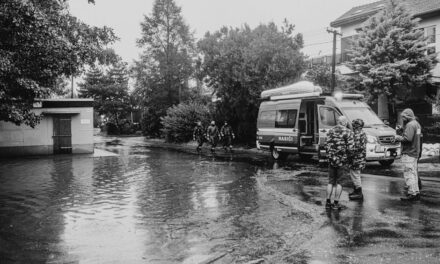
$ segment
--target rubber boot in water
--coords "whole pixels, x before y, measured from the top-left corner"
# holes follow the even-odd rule
[[[356,188],[353,193],[349,194],[349,199],[352,200],[363,200],[363,196],[362,189],[361,187],[357,188]]]

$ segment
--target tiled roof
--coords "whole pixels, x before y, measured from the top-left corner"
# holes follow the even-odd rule
[[[386,0],[381,0],[368,4],[351,8],[351,9],[338,18],[334,21],[329,24],[333,27],[339,27],[343,25],[355,22],[364,20],[376,13],[380,10],[383,9],[386,4]],[[411,13],[415,16],[420,16],[428,14],[432,12],[440,11],[440,0],[399,0],[399,2],[403,3]]]

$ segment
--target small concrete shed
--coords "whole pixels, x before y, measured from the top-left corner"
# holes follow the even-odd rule
[[[0,157],[7,157],[27,155],[41,155],[60,154],[93,153],[94,149],[93,140],[93,99],[48,99],[35,102],[33,112],[44,115],[39,124],[34,128],[24,125],[18,126],[12,123],[0,121]]]

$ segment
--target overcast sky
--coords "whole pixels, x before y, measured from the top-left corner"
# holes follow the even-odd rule
[[[269,1],[255,0],[175,0],[182,9],[182,14],[186,22],[195,33],[196,39],[202,38],[207,31],[214,31],[224,26],[239,27],[246,23],[253,27],[261,23],[266,23],[272,21],[280,25],[285,17],[296,26],[296,32],[304,33],[305,47],[303,51],[308,55],[313,56],[331,53],[331,46],[332,36],[325,31],[330,23],[352,7],[377,1],[375,0],[273,0]],[[117,53],[126,61],[130,63],[138,58],[139,50],[136,46],[136,39],[140,37],[140,24],[144,16],[151,14],[154,0],[95,0],[96,4],[88,4],[86,0],[70,0],[70,7],[71,13],[90,25],[101,26],[106,25],[113,28],[120,39],[114,46]]]

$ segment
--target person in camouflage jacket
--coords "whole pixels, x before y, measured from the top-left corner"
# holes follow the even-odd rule
[[[353,138],[353,132],[347,128],[348,124],[348,119],[342,115],[338,119],[338,124],[334,127],[330,129],[327,135],[327,140],[325,146],[329,163],[329,182],[327,186],[327,192],[326,209],[341,209],[339,201],[342,191],[342,186],[338,183],[342,175],[344,167],[347,165],[350,152],[354,145]],[[331,197],[334,192],[334,203],[331,203]]]
[[[330,129],[327,135],[327,138],[325,146],[326,151],[328,160],[331,167],[340,168],[346,166],[348,163],[348,159],[350,151],[353,147],[354,144],[353,139],[353,132],[347,128],[348,121],[346,117],[342,116],[338,120],[338,125]]]
[[[363,200],[363,196],[361,182],[361,170],[365,168],[366,162],[366,150],[367,138],[366,134],[363,130],[364,124],[363,120],[359,119],[356,119],[352,121],[354,143],[353,148],[350,153],[349,158],[350,176],[353,182],[354,186],[354,191],[349,194],[349,200]]]

